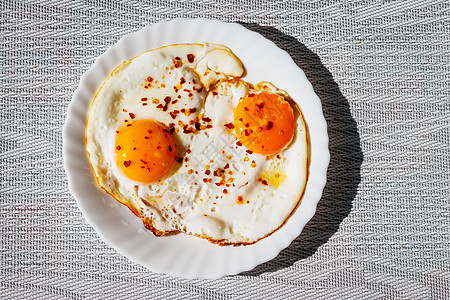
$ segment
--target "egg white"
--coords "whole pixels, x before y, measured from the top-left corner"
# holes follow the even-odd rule
[[[87,148],[92,166],[100,186],[144,220],[144,225],[158,235],[179,231],[198,236],[222,245],[251,244],[268,235],[281,226],[298,205],[307,180],[307,129],[299,109],[292,103],[296,116],[295,137],[291,144],[278,155],[268,157],[246,151],[245,146],[239,146],[233,130],[224,125],[232,122],[234,110],[240,99],[251,93],[267,90],[287,95],[269,84],[252,86],[237,78],[245,72],[238,58],[225,46],[210,44],[186,44],[169,46],[147,52],[119,66],[105,82],[99,90],[89,113],[87,128]],[[136,119],[153,119],[167,125],[174,122],[177,131],[175,135],[180,147],[180,156],[184,159],[167,177],[150,184],[144,184],[128,179],[116,165],[114,154],[116,130],[126,120],[130,120],[130,111]],[[200,119],[211,119],[212,128],[185,134],[181,125]],[[161,102],[166,97],[179,100],[164,112],[151,102],[154,98]],[[178,114],[176,119],[169,115],[170,111],[196,107],[196,112],[188,115]],[[182,76],[186,81],[181,90],[174,89],[180,82]],[[173,67],[175,58],[181,58],[182,64],[177,68]],[[193,54],[195,61],[189,62],[186,54]],[[149,75],[152,80],[149,88],[146,79]],[[142,98],[147,98],[147,105],[143,106]],[[188,95],[193,89],[202,91]],[[263,178],[267,184],[261,184]]]

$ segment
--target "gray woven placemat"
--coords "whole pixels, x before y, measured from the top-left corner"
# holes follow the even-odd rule
[[[134,1],[4,1],[0,3],[0,110],[0,171],[0,218],[0,299],[108,299],[126,298],[155,299],[447,299],[450,294],[450,3],[446,1],[375,1],[339,2],[241,1],[221,2],[202,0],[184,2],[156,1],[145,4]],[[311,81],[324,106],[324,112],[329,128],[331,159],[327,184],[316,214],[296,240],[276,258],[246,273],[217,280],[186,280],[153,273],[129,261],[104,243],[86,222],[68,191],[62,160],[62,129],[68,104],[81,76],[100,54],[124,35],[156,22],[175,17],[202,17],[242,23],[248,28],[261,33],[289,52]]]

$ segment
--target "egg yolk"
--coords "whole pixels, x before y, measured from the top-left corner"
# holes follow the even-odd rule
[[[168,129],[160,123],[150,120],[137,120],[132,122],[126,123],[118,129],[116,138],[115,151],[116,160],[117,164],[127,177],[133,180],[145,183],[153,182],[162,178],[169,172],[176,162],[177,150],[177,145],[174,138]]]
[[[267,155],[276,154],[285,148],[292,140],[294,133],[294,116],[292,108],[286,100],[281,96],[277,94],[268,92],[264,92],[257,94],[250,94],[241,100],[235,109],[234,116],[234,126],[237,137],[248,149],[256,153]]]

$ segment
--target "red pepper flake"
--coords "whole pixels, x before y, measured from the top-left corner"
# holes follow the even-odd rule
[[[122,109],[123,112],[127,112],[127,110],[126,109]]]
[[[160,87],[165,88],[167,86],[163,83],[161,83]]]
[[[161,104],[160,104],[156,106],[158,107],[156,108],[162,109],[164,106]]]
[[[248,107],[244,107],[244,110],[249,111],[249,108]]]
[[[242,146],[243,145],[241,141],[237,141],[236,144],[238,146]]]
[[[206,125],[206,128],[208,129],[214,127],[210,124]]]
[[[124,161],[123,163],[125,167],[129,167],[131,163],[131,162],[129,159],[128,161]]]
[[[188,96],[191,97],[194,95],[191,93],[189,93]]]
[[[229,193],[228,192],[227,189],[224,189],[223,192],[225,194]]]
[[[209,117],[205,117],[202,119],[204,122],[209,122],[207,123],[211,122],[211,119]]]
[[[153,78],[149,76],[148,75],[147,80],[148,82],[152,82],[153,80]]]
[[[172,118],[175,119],[177,116],[179,112],[178,110],[174,110],[174,111],[169,113]]]
[[[129,115],[131,119],[135,119],[135,114],[133,113],[129,113]]]
[[[145,136],[144,139],[149,139],[149,137],[147,136]]]
[[[175,104],[179,101],[176,99],[172,101],[171,104]]]
[[[127,128],[128,127],[132,126],[132,124],[127,124]]]
[[[142,103],[142,106],[147,106],[148,103]]]
[[[264,102],[259,103],[261,104],[256,104],[256,106],[260,109],[264,109],[262,108],[266,105],[265,104]]]
[[[267,181],[266,180],[262,180],[261,183],[262,184],[266,186],[268,185]]]
[[[179,68],[181,65],[181,61],[179,60],[182,60],[178,57],[175,57],[174,61],[173,59],[173,63],[175,67],[175,68]]]
[[[184,84],[186,81],[184,77],[181,77],[180,80],[180,84]]]
[[[249,95],[248,93],[248,97],[254,97],[256,95],[254,93],[250,93]]]
[[[171,145],[168,146],[169,152],[172,152],[173,149],[172,149]]]
[[[179,157],[178,159],[177,157],[177,162],[180,163],[184,162],[183,161],[183,158]]]
[[[116,131],[116,134],[120,133],[118,132],[120,131]]]
[[[190,148],[189,150],[188,148],[186,151],[187,154],[190,154],[191,152]]]
[[[190,108],[189,111],[190,114],[195,113],[197,110],[197,108]]]
[[[158,151],[160,148],[161,150],[161,146],[157,146]]]
[[[203,178],[203,182],[205,183],[209,180],[207,178]]]
[[[140,99],[142,100],[140,101],[147,101],[149,99],[145,97]]]
[[[218,95],[218,93],[214,91],[211,93],[214,95]]]
[[[201,87],[195,90],[199,93],[201,93],[203,91],[203,87]]]
[[[195,84],[196,84],[196,80],[194,79],[192,79],[192,83]]]
[[[119,151],[121,150],[121,146],[119,145],[115,148]]]
[[[245,136],[249,136],[253,131],[252,129],[246,129],[245,128],[244,133]]]
[[[195,122],[194,126],[195,124],[195,129],[198,130],[202,129],[201,128],[200,123],[199,122]]]
[[[272,121],[268,121],[267,125],[266,126],[266,130],[270,130],[273,126],[274,123]]]
[[[205,173],[206,175],[210,175],[211,173],[211,171],[210,170],[206,170]]]
[[[229,163],[227,163],[224,167],[224,169],[228,169],[229,167]]]
[[[252,154],[254,152],[250,150],[246,150],[246,151],[248,154]]]
[[[229,129],[234,129],[234,124],[230,122],[230,123],[225,124],[223,125]]]
[[[190,64],[191,63],[194,61],[195,56],[192,54],[187,54],[187,58]]]
[[[237,202],[238,204],[242,204],[243,202],[243,197],[242,196],[238,196],[237,198]]]

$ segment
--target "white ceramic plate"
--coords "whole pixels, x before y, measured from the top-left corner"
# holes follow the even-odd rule
[[[130,259],[154,271],[187,278],[217,278],[249,270],[262,263],[272,259],[296,238],[313,215],[325,184],[329,158],[327,128],[323,115],[320,101],[306,77],[286,52],[280,49],[272,42],[238,24],[233,24],[203,19],[176,19],[171,21],[152,25],[132,34],[126,35],[97,59],[93,66],[83,75],[70,103],[63,133],[63,151],[65,167],[68,177],[70,190],[87,220],[94,228],[103,240]],[[205,240],[182,234],[166,237],[156,237],[149,231],[144,228],[141,220],[97,186],[95,178],[91,170],[85,147],[85,124],[90,103],[101,84],[119,64],[148,50],[175,43],[201,43],[208,42],[226,45],[241,59],[247,69],[246,81],[254,84],[263,81],[267,81],[284,90],[299,104],[309,128],[310,138],[310,172],[304,196],[298,208],[283,227],[268,237],[251,246],[231,247],[221,247],[210,243]]]

